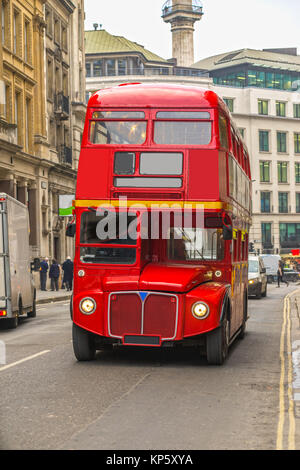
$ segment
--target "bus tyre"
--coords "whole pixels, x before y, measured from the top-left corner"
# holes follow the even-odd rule
[[[209,364],[214,365],[222,365],[224,362],[228,354],[229,343],[230,325],[228,319],[224,319],[220,327],[207,334],[206,343],[206,348],[207,360]]]
[[[75,356],[78,361],[90,361],[95,358],[96,348],[94,339],[91,333],[79,327],[73,323],[72,335],[73,343],[73,348]]]

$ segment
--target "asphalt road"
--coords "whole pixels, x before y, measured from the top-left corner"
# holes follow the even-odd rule
[[[278,447],[278,424],[285,415],[279,401],[283,363],[280,359],[284,295],[295,290],[296,286],[278,288],[270,286],[267,299],[249,300],[250,312],[245,338],[234,343],[230,349],[229,356],[224,366],[209,366],[196,349],[168,349],[120,348],[98,353],[95,361],[88,363],[78,363],[74,357],[71,340],[71,323],[68,303],[64,301],[39,306],[36,319],[23,319],[16,330],[0,330],[0,346],[5,346],[6,364],[0,364],[0,449],[88,449],[125,450],[151,449],[196,450],[233,449],[272,450]],[[296,449],[300,448],[298,429],[300,417],[296,418],[293,429]],[[288,446],[288,438],[283,438],[284,447]]]

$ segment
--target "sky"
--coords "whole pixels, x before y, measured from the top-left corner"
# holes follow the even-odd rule
[[[300,31],[299,27],[300,15],[300,0],[202,0],[204,14],[201,20],[195,23],[194,43],[195,57],[195,62],[203,58],[225,52],[246,48],[256,49],[286,47],[297,47],[300,55]],[[111,34],[123,36],[142,45],[147,49],[165,59],[172,58],[172,39],[169,24],[164,23],[161,17],[161,9],[166,0],[85,0],[85,30],[93,30],[93,23],[102,24],[102,28]]]

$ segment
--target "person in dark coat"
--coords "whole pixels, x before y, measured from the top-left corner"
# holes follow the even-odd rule
[[[59,289],[59,287],[58,282],[60,273],[60,269],[59,265],[56,260],[53,260],[49,272],[49,277],[51,281],[51,290],[54,291],[54,290],[58,291]]]
[[[49,267],[48,262],[48,258],[46,258],[40,262],[40,287],[42,291],[46,291],[47,272],[48,272]]]
[[[285,280],[283,276],[284,274],[283,268],[284,264],[282,261],[279,261],[278,264],[277,276],[277,280],[278,284],[277,287],[280,287],[280,281],[286,283],[287,286],[289,286],[289,284],[287,280]]]
[[[73,276],[73,263],[70,256],[68,256],[65,262],[62,264],[62,268],[64,272],[63,281],[64,284],[66,284],[66,287],[68,291],[72,290]]]

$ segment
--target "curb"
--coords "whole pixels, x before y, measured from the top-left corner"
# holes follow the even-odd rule
[[[50,298],[40,299],[36,301],[36,305],[55,302],[66,300],[69,300],[71,298],[71,294],[69,295],[68,295],[57,297]]]

